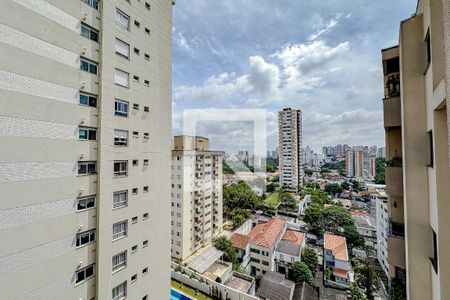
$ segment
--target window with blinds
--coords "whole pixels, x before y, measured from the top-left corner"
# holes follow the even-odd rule
[[[124,146],[124,147],[128,146],[128,131],[122,130],[114,130],[114,145],[117,146]]]
[[[127,59],[129,59],[130,45],[121,40],[116,38],[115,47],[115,53],[118,55]]]
[[[112,270],[113,272],[126,266],[126,251],[124,251],[112,257]]]
[[[127,221],[123,221],[121,222],[120,222],[113,224],[113,240],[126,236],[127,232]]]
[[[127,282],[125,281],[112,289],[112,300],[120,300],[125,298],[126,296],[126,290],[127,290],[126,286]]]
[[[120,26],[128,30],[129,28],[129,20],[130,20],[129,16],[124,13],[121,11],[117,9],[116,10],[116,23]]]
[[[122,191],[114,192],[113,197],[113,208],[119,208],[127,206],[128,191],[126,190]]]
[[[119,69],[115,69],[115,83],[121,86],[129,88],[129,73],[126,72]]]

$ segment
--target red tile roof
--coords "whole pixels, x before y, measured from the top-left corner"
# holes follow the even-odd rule
[[[248,235],[252,243],[259,246],[269,248],[273,247],[278,237],[282,231],[285,225],[285,221],[280,219],[270,219],[267,223],[261,224],[256,225],[251,231]]]
[[[286,240],[298,245],[300,245],[303,243],[304,237],[304,233],[297,231],[290,230],[286,230],[285,234],[283,235],[282,240]]]
[[[347,261],[348,257],[346,241],[345,237],[329,234],[325,234],[324,237],[324,248],[328,250],[331,250],[335,258],[340,260]]]
[[[333,275],[339,277],[344,278],[348,278],[348,271],[346,270],[341,269],[337,268],[333,268]]]
[[[233,234],[230,238],[230,240],[234,247],[237,248],[245,250],[250,240],[250,238],[249,236],[237,233],[233,233]]]

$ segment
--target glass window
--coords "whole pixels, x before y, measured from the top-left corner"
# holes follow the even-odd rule
[[[96,162],[78,162],[78,175],[85,175],[96,174]]]
[[[87,93],[81,93],[80,91],[80,104],[82,105],[94,107],[97,107],[97,97],[93,95],[85,94]]]
[[[126,284],[128,283],[125,281],[112,289],[112,300],[120,300],[125,298],[126,296],[127,288]]]
[[[117,208],[124,207],[127,205],[128,193],[128,192],[129,191],[126,190],[122,191],[114,192],[113,197],[113,208]]]
[[[79,130],[79,140],[96,140],[96,129],[94,128],[80,127]]]
[[[114,145],[117,146],[128,146],[128,131],[122,130],[114,130]]]
[[[97,10],[99,9],[99,0],[83,0],[83,2]]]
[[[79,247],[90,243],[95,242],[95,230],[96,229],[84,232],[77,234],[76,239],[76,246]]]
[[[85,197],[81,197],[77,198],[77,211],[82,211],[90,208],[94,208],[95,206],[95,196],[87,196]]]
[[[115,69],[115,83],[121,86],[125,87],[129,87],[129,73],[126,72],[119,69]]]
[[[87,60],[82,58],[81,60],[80,58],[80,70],[93,74],[97,75],[98,70],[97,69],[97,64],[93,62],[91,62]]]
[[[80,32],[82,36],[88,39],[98,42],[98,31],[84,24],[81,24],[81,32]]]
[[[79,283],[86,280],[94,275],[94,264],[82,269],[81,269],[76,272],[76,283]]]
[[[117,9],[116,10],[116,23],[122,27],[128,30],[129,28],[129,16],[124,13],[121,11]]]
[[[114,164],[114,176],[126,176],[127,174],[127,161],[115,161]]]
[[[115,49],[115,53],[119,55],[128,59],[129,57],[130,45],[121,40],[116,38]]]
[[[123,221],[113,224],[113,240],[115,240],[121,237],[126,236],[127,232],[127,221]]]
[[[116,271],[117,270],[125,267],[126,265],[126,251],[124,251],[112,257],[112,271]]]
[[[115,114],[116,116],[120,116],[127,117],[128,115],[128,106],[129,106],[128,102],[121,100],[116,99],[115,102]]]

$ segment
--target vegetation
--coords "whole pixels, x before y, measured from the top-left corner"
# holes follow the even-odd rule
[[[368,300],[374,300],[374,294],[379,290],[380,286],[378,275],[374,267],[372,262],[368,259],[357,259],[356,264],[354,268],[355,274],[355,281],[357,285],[365,291],[366,296]]]
[[[303,220],[307,223],[311,231],[319,235],[323,235],[326,232],[346,237],[348,249],[362,247],[364,244],[364,239],[358,232],[354,221],[349,211],[340,206],[336,205],[326,208],[324,208],[322,203],[314,200],[306,210],[305,208],[305,215]]]
[[[335,170],[337,170],[341,176],[343,176],[345,172],[345,162],[343,159],[342,161],[326,163],[322,166],[322,169]],[[322,171],[321,173],[323,173]]]
[[[328,194],[323,191],[319,189],[314,189],[316,190],[305,190],[305,193],[310,195],[311,197],[311,201],[313,202],[317,202],[323,205],[323,204],[327,204],[331,203]]]
[[[310,284],[313,282],[314,278],[310,270],[307,265],[303,262],[299,261],[295,261],[292,267],[292,274],[293,278],[296,283],[305,282]]]
[[[228,164],[224,161],[223,164],[223,174],[235,174],[234,172]]]
[[[308,189],[320,189],[320,187],[318,183],[314,182],[307,182],[305,187]]]
[[[238,269],[239,265],[237,253],[231,242],[225,236],[221,236],[217,238],[213,241],[214,248],[215,247],[224,252],[224,260],[225,260],[232,263],[233,265],[233,269]]]
[[[234,227],[236,228],[240,226],[245,222],[247,218],[250,214],[250,212],[244,209],[239,208],[235,208],[231,213],[231,217],[233,222]]]
[[[297,202],[291,194],[287,193],[284,189],[280,189],[278,193],[278,199],[280,203],[279,208],[281,210],[289,211],[293,212],[297,211]]]
[[[376,158],[376,170],[375,183],[378,184],[385,184],[385,170],[386,160],[383,158]]]
[[[304,174],[309,176],[313,175],[313,170],[306,168],[304,170]]]
[[[346,182],[344,182],[341,184],[341,188],[344,190],[349,190],[350,189],[350,185]]]
[[[361,290],[356,284],[352,283],[350,286],[351,300],[367,300],[367,298],[366,298]]]
[[[301,256],[301,261],[302,261],[307,265],[313,276],[315,276],[317,268],[318,261],[318,257],[317,254],[314,249],[307,247],[306,247],[303,252]]]
[[[336,183],[333,183],[325,185],[324,189],[329,195],[333,196],[337,194],[339,194],[343,192],[343,189],[340,184]]]
[[[279,197],[279,193],[275,192],[270,195],[265,199],[264,203],[272,207],[276,207],[280,202]]]
[[[226,215],[229,216],[233,210],[237,208],[246,209],[255,209],[261,205],[262,201],[255,193],[245,182],[242,181],[238,183],[224,186],[223,191],[224,210]]]
[[[405,300],[406,298],[405,288],[403,284],[400,280],[396,279],[393,279],[391,283],[391,285],[389,289],[389,295],[391,300]]]
[[[352,187],[355,192],[360,192],[364,190],[364,189],[361,185],[357,180],[351,180]]]

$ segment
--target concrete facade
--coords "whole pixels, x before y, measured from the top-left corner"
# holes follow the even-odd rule
[[[408,299],[450,299],[450,292],[446,285],[450,276],[448,251],[450,247],[450,238],[445,230],[449,227],[450,204],[450,184],[449,145],[448,104],[450,92],[449,79],[450,0],[419,0],[417,6],[417,12],[411,17],[400,24],[400,35],[397,59],[399,67],[398,93],[387,95],[385,101],[400,101],[398,107],[385,105],[385,121],[387,148],[387,160],[395,158],[392,150],[396,149],[397,163],[390,166],[386,178],[391,233],[388,237],[389,269],[391,277],[398,278],[402,269],[406,270],[406,287]],[[385,79],[391,75],[387,70],[387,60],[395,57],[394,48],[383,50],[383,61],[385,68]],[[404,229],[402,238],[395,234],[400,227]],[[395,114],[401,123],[395,125]],[[389,92],[389,85],[385,80],[385,89]],[[395,168],[401,171],[396,175]]]
[[[222,169],[224,152],[209,150],[209,140],[203,137],[177,136],[174,139],[174,147],[172,153],[172,187],[171,204],[172,210],[171,215],[172,219],[171,224],[172,248],[171,253],[172,257],[183,260],[191,255],[201,248],[209,245],[216,236],[222,232],[223,220],[223,195],[222,191],[223,177]]]
[[[157,299],[167,298],[170,290],[169,202],[163,200],[170,194],[171,67],[172,1],[122,1],[4,0],[0,12],[0,100],[3,108],[0,114],[0,196],[0,241],[0,287],[3,299],[119,299],[123,296],[133,299],[141,299],[147,295]],[[116,69],[128,74],[128,81],[118,81]],[[113,223],[125,224],[116,227],[116,238],[113,242]],[[120,263],[120,268],[113,271],[113,260]],[[116,98],[124,105],[116,106]]]

